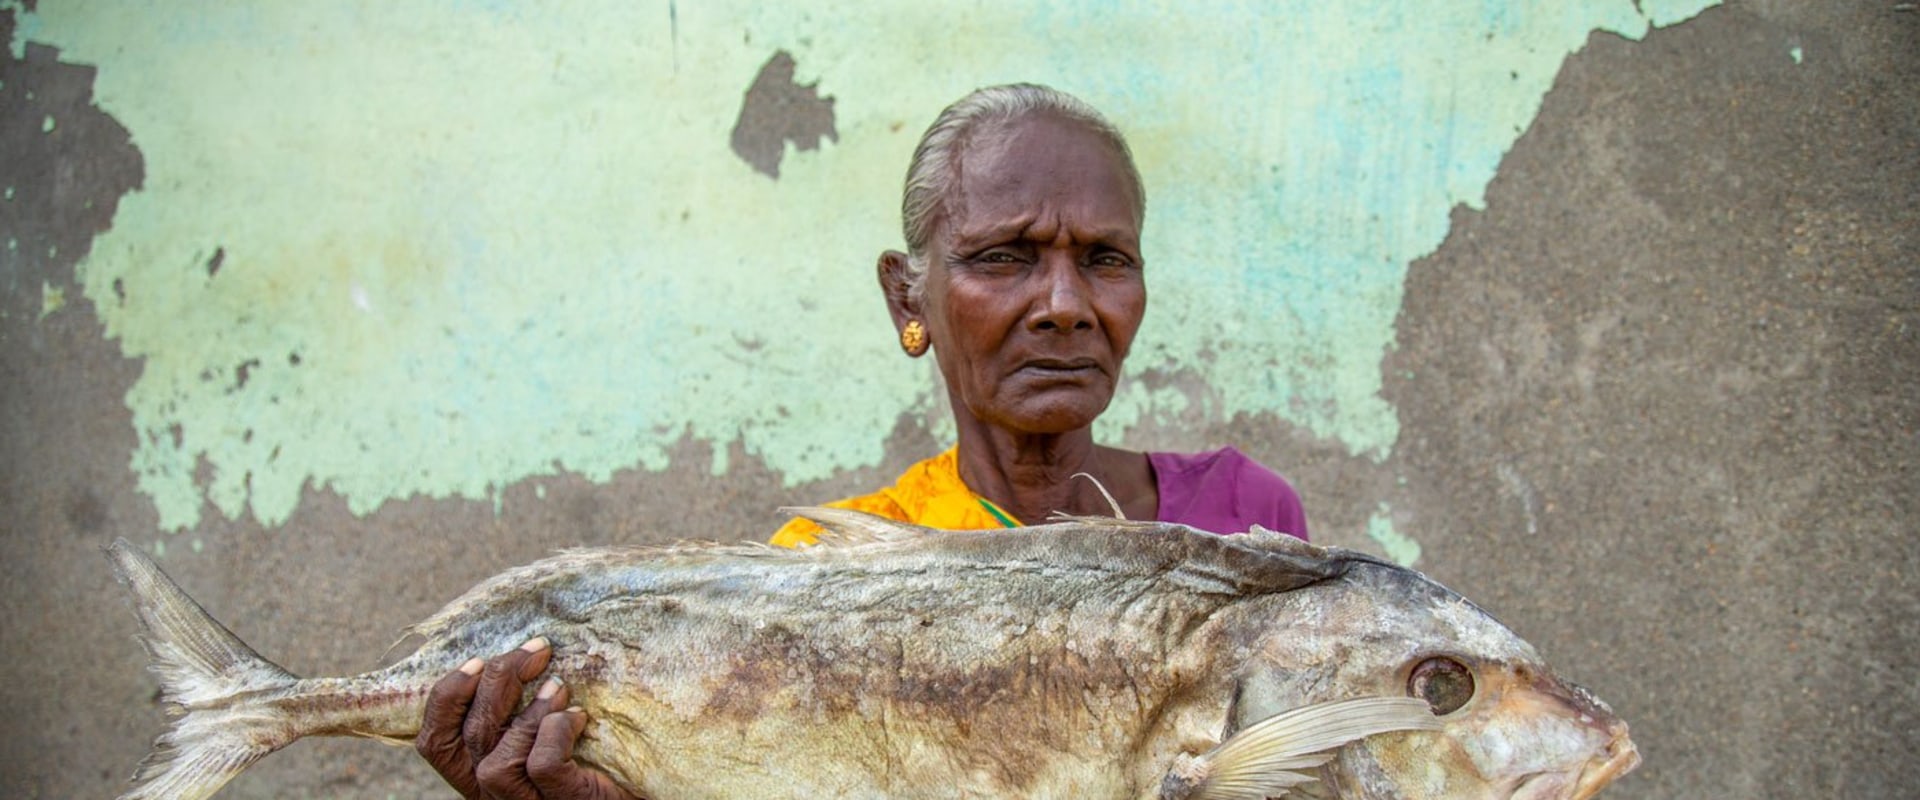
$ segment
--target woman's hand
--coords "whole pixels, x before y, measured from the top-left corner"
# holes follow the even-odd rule
[[[602,773],[580,767],[572,759],[572,749],[587,720],[585,712],[568,706],[569,690],[556,678],[547,679],[527,706],[514,713],[526,684],[540,675],[552,657],[545,638],[536,638],[517,649],[488,660],[472,659],[436,683],[429,693],[421,730],[415,740],[415,748],[466,800],[638,800]]]

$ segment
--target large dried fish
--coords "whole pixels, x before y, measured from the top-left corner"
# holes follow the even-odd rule
[[[848,511],[803,510],[836,532],[828,544],[796,552],[747,544],[575,550],[490,578],[415,628],[423,643],[399,663],[356,677],[302,679],[260,657],[195,604],[139,551],[122,540],[108,549],[118,576],[132,590],[164,696],[178,714],[122,798],[205,798],[254,761],[304,735],[352,735],[407,742],[417,732],[427,688],[459,663],[544,635],[556,648],[550,667],[592,719],[576,757],[652,800],[752,797],[933,798],[1069,797],[1186,800],[1293,796],[1367,798],[1587,798],[1639,762],[1624,725],[1590,694],[1555,677],[1530,646],[1467,601],[1416,573],[1358,553],[1314,546],[1265,530],[1225,537],[1161,523],[1082,519],[1005,532],[933,532]]]

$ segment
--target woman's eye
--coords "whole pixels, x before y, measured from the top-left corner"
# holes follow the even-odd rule
[[[1471,669],[1455,659],[1440,656],[1423,660],[1412,670],[1408,682],[1408,695],[1426,700],[1435,715],[1446,715],[1463,707],[1474,697],[1475,681]]]

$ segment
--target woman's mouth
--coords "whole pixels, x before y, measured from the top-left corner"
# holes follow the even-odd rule
[[[1099,363],[1093,358],[1076,358],[1074,359],[1037,359],[1024,362],[1019,369],[1023,372],[1066,376],[1099,370]]]

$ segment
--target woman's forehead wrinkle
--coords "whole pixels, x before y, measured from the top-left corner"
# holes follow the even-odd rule
[[[1138,231],[1129,227],[1097,225],[1085,220],[1070,220],[1062,209],[1044,206],[1037,208],[1007,209],[1018,214],[999,218],[958,214],[954,216],[954,248],[962,250],[1016,241],[1047,245],[1080,247],[1102,245],[1128,250],[1138,249]]]
[[[955,217],[953,244],[956,249],[963,251],[973,248],[989,246],[1029,238],[1028,233],[1037,215],[1031,210],[1026,210],[1016,216],[1001,218],[988,217],[984,215],[972,216],[962,214]]]
[[[1049,208],[1045,214],[1038,214],[1023,232],[1024,239],[1037,243],[1060,246],[1073,244],[1073,236],[1069,226],[1062,223],[1060,211],[1056,208]]]
[[[1019,184],[1009,185],[1005,180],[994,180],[992,175],[966,170],[962,175],[950,204],[949,220],[953,223],[954,241],[957,246],[984,246],[1020,238],[1036,217],[1038,209],[1007,201],[1019,195]]]

